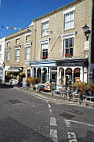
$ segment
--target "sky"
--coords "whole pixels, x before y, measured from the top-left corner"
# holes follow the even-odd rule
[[[52,11],[58,8],[62,7],[62,6],[74,1],[75,0],[0,0],[0,38],[2,38],[8,35],[10,35],[18,31],[19,30],[14,30],[11,28],[19,28],[23,29],[27,27],[31,24],[33,20]]]

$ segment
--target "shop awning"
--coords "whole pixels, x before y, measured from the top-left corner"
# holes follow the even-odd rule
[[[87,67],[88,65],[88,59],[86,58],[82,59],[69,59],[57,60],[57,66],[82,66]]]
[[[49,67],[56,66],[56,61],[48,60],[44,61],[31,62],[28,64],[32,67]]]
[[[20,68],[18,67],[14,67],[10,68],[7,70],[5,71],[10,72],[20,72]]]

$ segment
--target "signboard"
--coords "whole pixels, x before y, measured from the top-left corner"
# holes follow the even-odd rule
[[[89,50],[89,41],[85,41],[84,44],[84,50]]]

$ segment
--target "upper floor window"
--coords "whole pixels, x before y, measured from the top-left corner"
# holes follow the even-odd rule
[[[48,43],[45,43],[41,45],[42,51],[41,55],[42,53],[42,59],[47,59],[48,57]]]
[[[20,58],[20,49],[19,48],[15,50],[15,61],[18,62],[19,62]]]
[[[16,40],[16,44],[20,44],[20,38],[17,38]]]
[[[6,60],[9,61],[10,59],[10,51],[8,51],[10,50],[6,51]]]
[[[29,41],[31,37],[31,35],[26,35],[26,41]]]
[[[42,36],[44,36],[48,35],[49,29],[49,21],[45,21],[47,22],[42,23]]]
[[[65,53],[64,57],[70,58],[73,57],[73,52],[74,42],[74,38],[67,38],[69,39],[64,39],[64,55]]]
[[[10,47],[10,41],[7,42],[7,47]]]
[[[2,59],[2,54],[0,52],[0,60],[2,60],[1,57]]]
[[[64,19],[65,17],[64,22],[65,30],[66,30],[74,28],[74,11],[67,13],[64,15]]]
[[[30,58],[30,48],[31,50],[30,46],[26,46],[28,47],[25,47],[25,51],[26,49],[25,54],[25,60],[28,60],[29,62]]]
[[[0,45],[0,52],[2,49],[2,45]]]

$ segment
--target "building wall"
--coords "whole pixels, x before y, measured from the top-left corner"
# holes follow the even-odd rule
[[[35,27],[37,29],[36,36],[35,54],[35,60],[37,61],[41,60],[40,58],[41,50],[41,46],[40,41],[45,41],[43,40],[49,39],[49,55],[48,59],[50,60],[55,59],[62,59],[63,57],[63,53],[62,40],[61,35],[68,34],[74,32],[75,32],[74,51],[74,57],[72,58],[85,58],[87,54],[90,55],[90,50],[88,51],[84,51],[84,47],[85,37],[82,27],[86,24],[91,28],[92,24],[92,0],[78,0],[78,1],[74,3],[67,6],[63,7],[59,10],[57,10],[54,12],[45,16],[39,18],[34,21]],[[75,20],[74,25],[75,25],[74,29],[64,31],[64,16],[63,12],[72,8],[75,7]],[[47,19],[45,18],[49,18],[49,30],[54,32],[52,33],[49,32],[49,35],[44,37],[41,36],[41,26],[42,20]],[[90,49],[91,47],[91,40],[90,42]],[[90,38],[89,39],[90,41]]]
[[[5,37],[1,39],[0,40],[1,50],[0,55],[1,53],[1,58],[0,63],[1,65],[4,61],[4,57],[5,45]]]
[[[12,35],[6,37],[5,44],[5,62],[6,66],[15,67],[25,67],[26,70],[29,66],[29,61],[33,60],[32,59],[32,48],[33,44],[32,39],[32,35],[31,31],[27,32],[21,31],[22,32],[18,32]],[[28,61],[25,60],[25,45],[29,43],[31,45],[30,60]],[[20,46],[20,58],[19,62],[16,62],[15,59],[15,49],[18,47]],[[11,60],[7,61],[6,56],[6,51],[9,50],[10,50],[10,59]],[[26,41],[26,37],[29,33],[30,35],[30,40]],[[20,43],[18,44],[16,44],[16,39],[17,39],[20,38]],[[11,46],[7,47],[7,42],[9,42],[10,40],[10,45]]]

